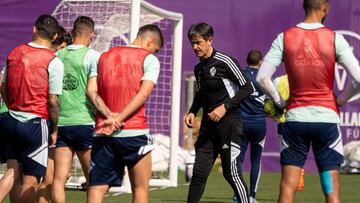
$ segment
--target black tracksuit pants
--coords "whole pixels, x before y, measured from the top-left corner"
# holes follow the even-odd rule
[[[220,154],[221,158],[223,173],[224,177],[231,186],[238,199],[242,203],[248,203],[248,194],[247,187],[241,173],[240,164],[240,149],[242,134],[242,123],[240,115],[226,115],[218,122],[214,122],[208,119],[204,116],[201,125],[200,134],[195,144],[196,155],[192,178],[190,184],[187,203],[198,203],[204,191],[207,179],[212,169],[218,154]]]

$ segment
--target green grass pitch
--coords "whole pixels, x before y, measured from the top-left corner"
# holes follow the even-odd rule
[[[223,177],[221,173],[216,172],[212,172],[209,177],[205,191],[201,201],[203,203],[232,203],[232,198],[233,192]],[[179,186],[175,188],[152,188],[149,194],[149,203],[175,203],[186,202],[188,188],[188,184],[185,183],[184,173],[180,171],[179,178]],[[263,173],[260,182],[257,194],[258,203],[273,203],[277,202],[280,175],[279,173]],[[305,173],[305,186],[304,191],[296,193],[296,203],[317,203],[324,202],[323,194],[322,193],[318,174],[313,174]],[[341,198],[343,203],[360,203],[360,175],[342,175],[340,176],[341,182]],[[104,203],[126,203],[131,202],[131,194],[124,194],[108,193],[105,199]],[[81,191],[75,191],[67,190],[67,202],[86,202],[86,197],[85,192]],[[249,178],[249,173],[243,174],[248,184]]]

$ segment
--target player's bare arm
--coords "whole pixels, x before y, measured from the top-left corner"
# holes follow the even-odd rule
[[[56,142],[58,130],[58,121],[60,109],[60,105],[59,96],[57,96],[59,95],[49,94],[48,99],[49,117],[50,125],[51,145],[48,147],[54,147]]]
[[[111,112],[110,110],[104,102],[102,98],[98,95],[97,90],[98,92],[97,81],[97,77],[90,77],[87,84],[86,94],[88,98],[92,103],[95,107],[97,111],[107,118],[110,118],[111,114]]]

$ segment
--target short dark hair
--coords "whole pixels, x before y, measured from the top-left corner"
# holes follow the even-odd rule
[[[52,40],[54,37],[58,32],[58,26],[59,26],[58,22],[53,16],[44,14],[46,15],[40,15],[35,22],[34,27],[35,25],[36,31],[36,37],[40,37],[47,40]]]
[[[203,22],[204,23],[200,23],[194,24],[189,28],[188,33],[188,37],[190,41],[192,37],[196,35],[200,35],[201,36],[206,40],[210,39],[209,38],[214,36],[214,31],[212,27],[208,24]]]
[[[53,42],[52,40],[52,45],[57,46],[59,46],[64,42],[68,45],[72,44],[72,38],[69,32],[65,30],[66,29],[61,26],[59,26],[58,33],[58,38],[56,38]]]
[[[157,34],[159,38],[160,47],[163,47],[164,39],[162,33],[160,29],[157,25],[153,24],[147,24],[139,28],[139,30],[137,34],[137,36],[144,36],[145,34],[145,33],[149,32]]]
[[[253,65],[257,65],[261,62],[262,58],[262,53],[258,50],[251,50],[248,54],[247,58],[247,62],[249,66]]]
[[[318,10],[320,9],[322,4],[328,2],[328,0],[304,0],[303,3],[303,8],[306,13],[307,13],[312,10]]]
[[[79,16],[75,21],[73,27],[72,33],[74,38],[77,36],[85,36],[94,32],[95,27],[95,23],[94,22],[90,17],[86,16]]]
[[[64,42],[68,45],[72,44],[73,40],[71,35],[70,32],[66,32],[65,34],[64,32],[63,38],[64,36],[63,42]]]

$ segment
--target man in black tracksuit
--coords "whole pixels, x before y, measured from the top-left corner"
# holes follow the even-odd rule
[[[240,70],[239,66],[236,60],[231,57],[214,50],[212,46],[213,36],[213,31],[212,27],[205,23],[200,23],[191,26],[188,32],[188,36],[196,56],[201,60],[195,67],[195,75],[197,82],[197,89],[192,106],[185,120],[186,124],[190,127],[195,127],[195,117],[199,109],[203,107],[203,115],[201,123],[200,134],[195,144],[196,155],[191,182],[189,189],[188,200],[189,203],[195,203],[199,202],[205,188],[207,178],[212,168],[217,155],[220,154],[224,176],[233,189],[238,200],[243,203],[248,203],[248,196],[247,187],[242,177],[240,167],[240,148],[242,133],[242,123],[240,113],[240,102],[253,92],[253,87],[249,81]]]

